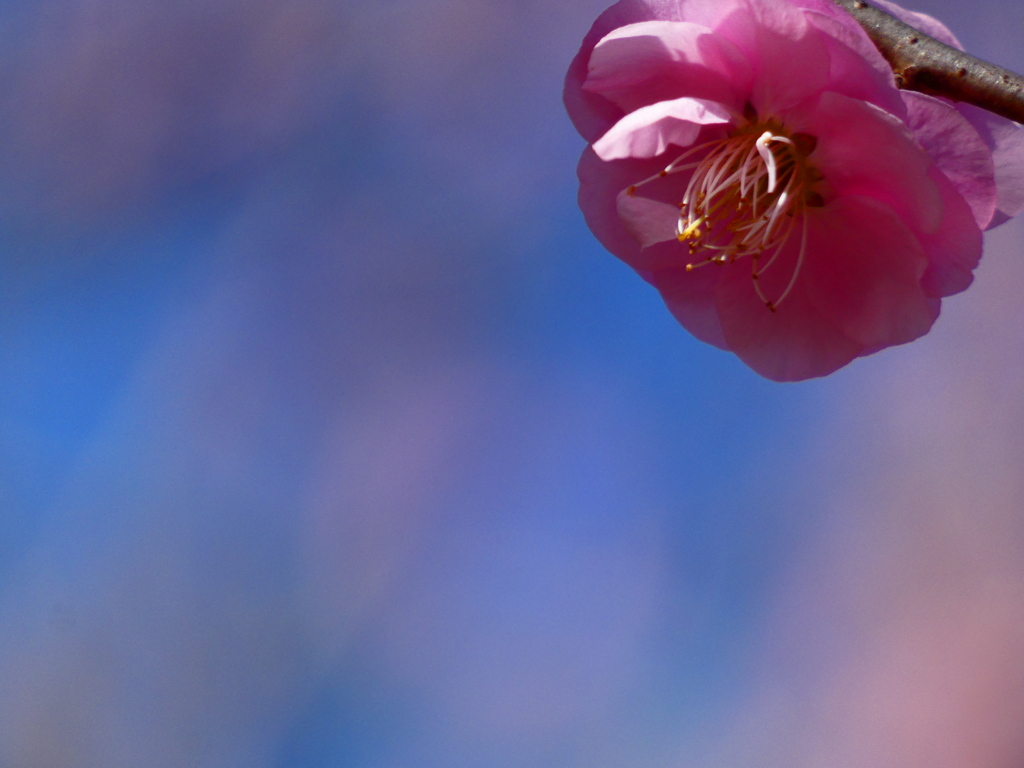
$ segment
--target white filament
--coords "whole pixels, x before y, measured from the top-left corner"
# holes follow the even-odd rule
[[[679,206],[680,213],[676,228],[677,240],[688,244],[691,255],[703,250],[709,254],[700,262],[687,264],[687,270],[712,263],[725,264],[745,256],[752,258],[752,277],[757,295],[772,312],[791,293],[804,259],[807,240],[807,221],[802,215],[812,182],[801,151],[790,137],[768,130],[761,131],[741,130],[727,138],[706,142],[686,150],[661,171],[629,188],[630,195],[638,187],[679,172],[693,171]],[[801,243],[793,273],[781,295],[774,302],[766,298],[758,282],[759,277],[772,265],[792,233],[798,218],[801,222]],[[789,146],[779,156],[772,146],[780,144]],[[696,161],[692,157],[705,149],[706,155]]]

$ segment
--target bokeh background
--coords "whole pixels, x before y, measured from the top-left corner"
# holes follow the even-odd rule
[[[582,147],[559,103],[563,71],[604,0],[2,0],[0,19],[0,763],[5,768],[1008,768],[1024,761],[1024,226],[1014,221],[989,234],[975,286],[949,301],[930,336],[808,384],[773,385],[678,328],[653,291],[595,243],[575,205],[575,164]],[[1024,16],[1016,0],[922,0],[916,7],[946,20],[974,53],[1024,71]]]

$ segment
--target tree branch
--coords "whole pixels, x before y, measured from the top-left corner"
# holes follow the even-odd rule
[[[832,0],[854,17],[893,68],[899,87],[971,104],[1024,124],[1024,77],[1013,72],[964,53],[921,32],[862,0]]]

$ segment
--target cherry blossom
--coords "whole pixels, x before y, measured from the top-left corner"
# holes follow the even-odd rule
[[[1024,130],[1014,123],[978,109],[897,88],[892,71],[856,22],[828,0],[622,0],[598,18],[569,69],[564,100],[575,126],[589,143],[579,163],[579,202],[588,224],[603,245],[657,288],[671,312],[696,337],[735,354],[759,374],[779,382],[827,375],[857,358],[926,334],[939,315],[940,299],[968,288],[982,252],[982,231],[1024,210]],[[886,4],[887,10],[955,45],[952,34],[936,20]]]

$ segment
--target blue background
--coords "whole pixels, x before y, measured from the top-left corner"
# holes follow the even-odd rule
[[[1002,767],[1024,758],[1024,229],[1015,221],[989,234],[975,286],[944,303],[943,316],[926,339],[864,359],[827,379],[787,386],[761,380],[731,356],[696,342],[672,320],[653,290],[595,243],[575,205],[575,163],[583,146],[559,103],[563,72],[602,3],[580,0],[187,1],[0,2],[0,766],[15,768],[211,767],[286,768],[722,767]],[[976,54],[1024,71],[1024,18],[1016,3],[989,0],[972,7],[935,0],[919,7],[945,20]]]

